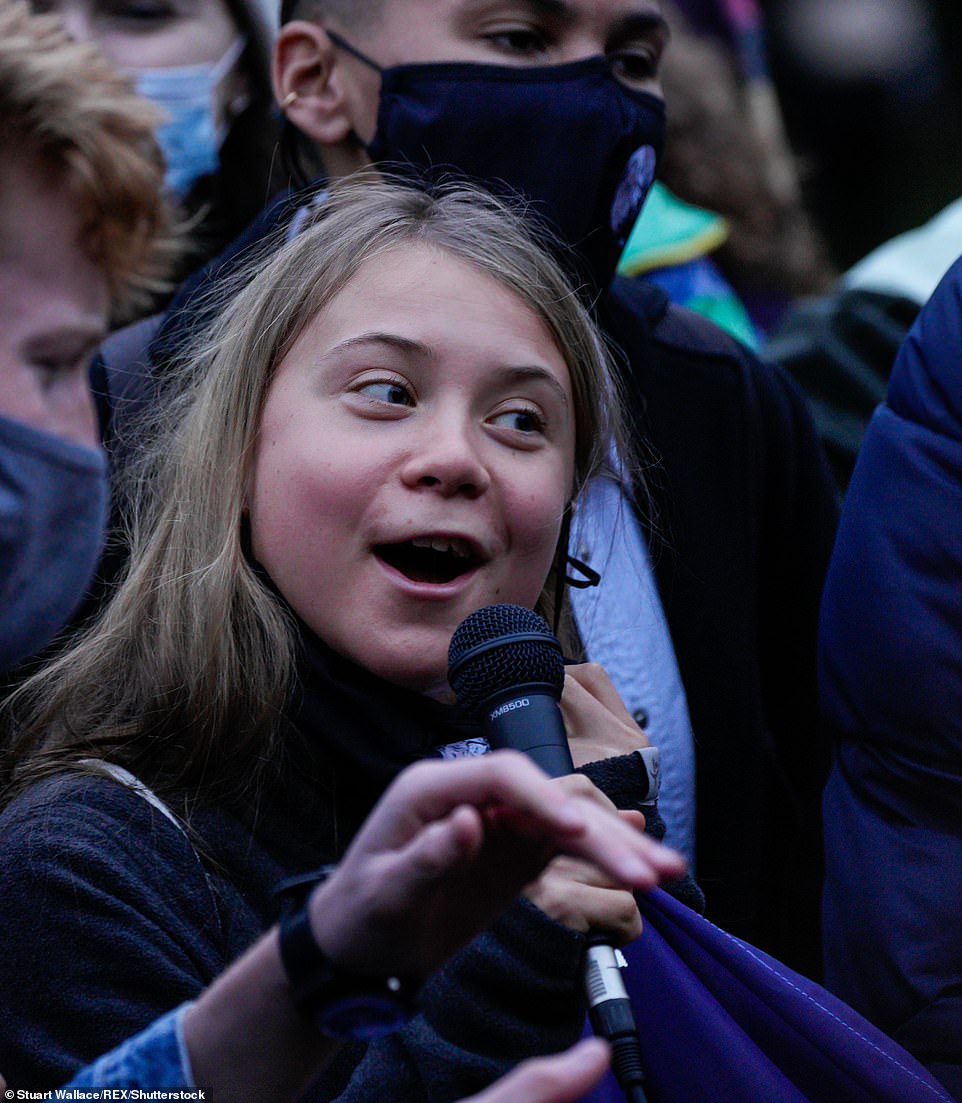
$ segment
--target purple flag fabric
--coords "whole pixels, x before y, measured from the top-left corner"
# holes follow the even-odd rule
[[[638,898],[646,927],[642,936],[624,950],[629,965],[623,974],[639,1026],[650,1103],[938,1103],[954,1103],[946,1090],[912,1057],[837,998],[760,951],[726,933],[660,890]],[[610,1073],[583,1103],[624,1103],[624,1097]]]

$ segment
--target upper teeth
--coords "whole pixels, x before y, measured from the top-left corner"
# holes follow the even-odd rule
[[[471,550],[467,542],[456,538],[452,539],[440,537],[425,536],[412,538],[411,542],[415,547],[430,548],[441,553],[452,553],[458,557],[467,558],[471,556]]]

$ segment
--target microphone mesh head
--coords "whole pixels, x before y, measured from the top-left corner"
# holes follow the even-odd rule
[[[545,620],[538,614],[522,606],[504,604],[485,607],[468,616],[455,631],[449,649],[449,682],[462,706],[472,712],[496,692],[533,683],[548,684],[560,696],[564,680],[564,664],[560,645]]]

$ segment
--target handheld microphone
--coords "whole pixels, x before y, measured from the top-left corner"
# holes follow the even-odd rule
[[[572,773],[574,769],[560,708],[564,677],[562,648],[544,618],[521,605],[486,606],[467,617],[456,630],[450,643],[448,680],[461,706],[484,722],[493,746],[523,751],[553,778]],[[639,1039],[629,998],[620,975],[625,959],[601,934],[590,934],[584,969],[590,1019],[595,1033],[609,1041],[612,1047],[612,1069],[630,1103],[646,1103]]]
[[[461,706],[484,721],[494,744],[524,752],[553,778],[569,774],[574,768],[559,705],[564,681],[564,665],[561,647],[543,617],[521,606],[497,605],[480,609],[462,622],[452,637],[449,653],[448,680]]]

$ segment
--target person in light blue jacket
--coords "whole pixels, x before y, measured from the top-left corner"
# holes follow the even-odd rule
[[[824,595],[820,631],[820,687],[823,710],[835,736],[835,762],[823,802],[828,874],[823,908],[827,985],[911,1052],[962,1099],[962,689],[962,258],[949,269],[900,349],[885,401],[871,421],[847,497]]]

